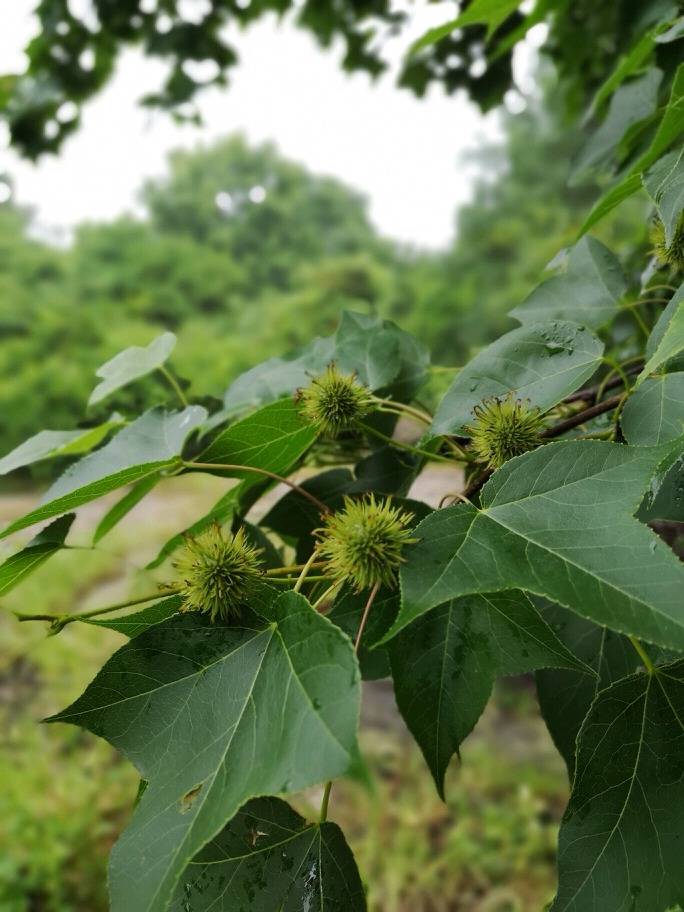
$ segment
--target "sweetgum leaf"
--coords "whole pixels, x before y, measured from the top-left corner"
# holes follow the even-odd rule
[[[550,733],[567,766],[571,782],[574,775],[576,739],[581,726],[598,692],[605,687],[636,671],[641,664],[641,660],[627,637],[597,625],[559,606],[547,602],[540,607],[542,616],[567,648],[595,671],[598,677],[579,673],[568,669],[546,669],[537,671],[537,690],[541,711]]]
[[[627,401],[621,415],[620,422],[625,438],[630,444],[640,446],[651,446],[668,442],[681,436],[684,426],[684,372],[680,371],[647,378],[632,394]]]
[[[503,397],[512,390],[521,401],[529,399],[531,405],[545,412],[579,387],[595,372],[603,353],[603,344],[586,328],[557,320],[549,323],[537,323],[512,330],[484,349],[460,371],[439,405],[433,422],[425,436],[431,436],[467,432],[465,427],[474,420],[473,408],[482,400],[494,396]]]
[[[75,514],[71,513],[59,518],[42,531],[25,547],[17,553],[10,556],[5,562],[0,565],[0,596],[7,594],[25,578],[33,572],[55,553],[63,548],[66,537],[75,518]]]
[[[656,674],[636,674],[614,684],[599,694],[579,734],[576,772],[572,795],[561,825],[559,840],[559,889],[551,912],[663,912],[684,900],[684,877],[681,851],[684,833],[684,660],[659,668]]]
[[[99,444],[110,431],[121,427],[126,423],[117,415],[113,415],[109,421],[95,427],[72,431],[41,431],[17,447],[0,460],[0,476],[16,469],[33,464],[44,459],[81,454],[89,451]]]
[[[462,503],[433,513],[414,530],[420,541],[403,549],[406,561],[401,570],[402,608],[388,639],[425,612],[454,597],[477,592],[519,588],[545,597],[618,632],[626,632],[662,646],[684,651],[684,615],[681,609],[681,595],[684,590],[684,568],[663,541],[632,517],[657,468],[675,460],[682,447],[679,441],[659,447],[635,447],[598,441],[567,441],[548,445],[510,461],[493,475],[482,491],[482,510]]]
[[[342,372],[355,372],[360,381],[371,389],[376,390],[386,386],[396,377],[399,369],[399,346],[397,336],[391,324],[386,324],[380,317],[345,311],[342,315],[335,337],[335,347],[334,356]]]
[[[618,303],[626,290],[626,281],[620,263],[608,248],[594,238],[584,237],[576,244],[569,255],[566,272],[547,280],[535,289],[522,304],[512,310],[510,314],[524,324],[544,320],[566,320],[597,330],[616,316],[619,311]]]
[[[570,668],[584,673],[588,668],[565,648],[522,592],[510,591],[501,593],[478,594],[450,600],[420,618],[391,640],[388,647],[397,703],[403,717],[425,756],[440,795],[444,799],[444,776],[451,758],[475,725],[489,699],[494,678],[500,675],[516,674],[548,666]]]
[[[277,798],[266,797],[255,799],[245,804],[225,828],[192,860],[182,876],[168,912],[187,912],[188,906],[195,912],[219,912],[239,909],[243,912],[302,912],[366,912],[366,903],[363,888],[353,856],[339,827],[335,823],[309,824],[285,802]]]
[[[13,523],[0,533],[1,537],[84,504],[122,486],[133,483],[159,470],[173,465],[181,451],[188,435],[199,426],[206,416],[206,412],[202,407],[191,406],[178,413],[154,409],[146,413],[119,432],[106,446],[84,458],[69,468],[52,486],[41,499],[41,505]]]
[[[297,791],[345,773],[354,756],[359,702],[359,670],[349,639],[293,591],[278,596],[265,586],[254,603],[260,614],[247,613],[239,626],[212,624],[206,616],[186,613],[154,625],[117,652],[73,705],[49,720],[75,723],[102,737],[126,755],[149,783],[133,819],[113,849],[110,865],[111,912],[162,912],[166,907],[179,877],[196,853],[208,843],[251,797]]]
[[[176,336],[170,332],[165,332],[154,340],[146,347],[132,346],[119,353],[96,370],[96,376],[103,379],[96,387],[91,394],[88,405],[92,405],[101,401],[118,389],[137,379],[150,373],[162,365],[167,359],[176,345]]]

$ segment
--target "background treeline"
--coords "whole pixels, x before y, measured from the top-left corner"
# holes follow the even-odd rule
[[[280,156],[272,145],[252,147],[238,135],[210,147],[171,155],[168,178],[145,184],[140,195],[149,215],[144,221],[124,216],[112,222],[79,226],[70,249],[59,250],[27,237],[30,215],[6,204],[0,208],[0,453],[5,453],[39,429],[68,429],[81,421],[97,367],[127,345],[145,344],[166,328],[180,336],[172,364],[182,377],[193,377],[191,395],[219,397],[237,374],[265,359],[333,331],[342,308],[376,312],[395,321],[429,345],[435,363],[454,367],[509,326],[505,312],[524,298],[560,245],[570,243],[597,190],[594,186],[565,187],[573,146],[552,115],[551,102],[507,120],[503,141],[480,150],[475,164],[483,176],[476,183],[472,202],[458,212],[453,246],[441,253],[417,252],[379,236],[369,220],[365,198],[335,179],[317,176]],[[647,205],[638,199],[602,232],[625,250],[643,243]],[[161,378],[132,386],[87,417],[95,423],[115,408],[123,412],[158,400]]]

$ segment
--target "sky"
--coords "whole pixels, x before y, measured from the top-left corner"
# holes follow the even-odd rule
[[[345,75],[339,65],[341,47],[321,51],[309,35],[270,17],[233,36],[240,58],[227,89],[209,89],[198,99],[204,126],[178,126],[166,113],[143,110],[135,101],[161,84],[165,67],[129,49],[122,56],[113,81],[101,95],[85,106],[81,129],[63,145],[59,156],[45,156],[35,165],[19,159],[6,145],[6,136],[0,135],[0,172],[11,175],[16,203],[33,207],[39,235],[65,239],[65,230],[84,220],[109,220],[125,211],[142,212],[135,195],[146,178],[164,175],[167,152],[177,147],[190,148],[240,130],[254,144],[273,139],[282,155],[305,164],[313,173],[332,174],[368,196],[371,220],[384,235],[426,249],[444,248],[453,238],[455,209],[469,198],[477,169],[462,162],[462,154],[499,135],[496,117],[484,117],[462,97],[448,97],[436,86],[421,100],[394,86],[391,74],[374,83],[366,74]],[[31,13],[36,0],[6,0],[0,4],[0,72],[21,72],[25,66],[23,47],[38,27]],[[393,48],[397,61],[413,39],[431,27],[453,18],[457,9],[453,1],[421,6],[411,33],[402,37]],[[88,0],[71,0],[82,7]]]

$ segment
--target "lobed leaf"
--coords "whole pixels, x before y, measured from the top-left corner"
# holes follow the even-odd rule
[[[474,417],[473,409],[481,400],[494,396],[503,397],[511,390],[523,401],[527,399],[543,413],[582,385],[596,370],[603,352],[603,345],[588,329],[570,323],[555,321],[520,327],[506,334],[480,352],[458,374],[440,403],[432,424],[425,435],[431,437],[441,435],[467,432],[466,426],[472,422]]]
[[[363,888],[353,856],[339,827],[335,823],[309,824],[281,799],[265,797],[252,800],[242,807],[235,817],[190,863],[183,875],[169,907],[169,912],[187,912],[188,906],[195,912],[239,909],[243,912],[301,912],[366,912],[366,903]]]
[[[80,454],[88,452],[98,445],[111,430],[124,426],[126,422],[115,414],[110,420],[96,427],[72,431],[42,431],[27,440],[0,460],[0,475],[4,475],[16,469],[30,465],[45,459]]]
[[[403,717],[421,749],[435,781],[440,796],[444,799],[444,777],[451,758],[474,727],[489,699],[494,678],[500,675],[516,674],[548,666],[569,668],[583,672],[590,670],[565,648],[522,592],[511,591],[500,593],[480,593],[448,601],[417,620],[391,640],[388,647],[397,703]]]
[[[104,738],[129,758],[149,784],[133,819],[113,849],[110,865],[111,912],[163,912],[185,867],[251,797],[297,791],[345,773],[355,753],[359,697],[359,669],[349,639],[293,591],[277,596],[265,586],[254,605],[259,615],[247,611],[240,626],[212,624],[206,616],[187,613],[154,625],[117,652],[74,704],[48,721],[70,721]]]
[[[633,518],[640,498],[658,468],[674,462],[681,448],[680,441],[660,447],[634,447],[597,441],[568,441],[551,444],[514,459],[497,471],[482,490],[482,509],[462,504],[434,512],[416,528],[421,541],[404,549],[407,562],[401,569],[402,607],[387,640],[427,611],[455,597],[485,591],[493,592],[517,588],[541,595],[615,631],[626,632],[663,646],[684,652],[684,615],[681,609],[681,594],[684,589],[684,567],[670,550],[653,532]]]
[[[562,821],[559,838],[559,888],[551,912],[664,912],[684,900],[681,851],[684,827],[684,661],[678,661],[651,674],[637,674],[616,683],[599,694],[578,737],[577,769],[571,798]]]

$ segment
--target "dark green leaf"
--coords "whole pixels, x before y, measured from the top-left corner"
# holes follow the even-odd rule
[[[502,593],[478,594],[449,601],[419,619],[391,640],[388,646],[397,702],[402,715],[424,754],[440,795],[444,798],[444,778],[449,762],[465,737],[470,733],[488,702],[494,678],[500,675],[516,674],[548,666],[587,670],[560,642],[523,593],[511,591]]]
[[[375,680],[389,677],[391,672],[387,650],[383,647],[372,648],[389,630],[397,615],[400,603],[399,592],[382,589],[378,593],[369,612],[357,653],[362,676],[364,680]],[[356,593],[346,586],[335,601],[334,607],[327,617],[348,635],[352,643],[356,643],[361,621],[369,598],[369,592]]]
[[[654,329],[654,333],[658,332],[659,342],[637,379],[635,386],[639,386],[651,373],[661,369],[674,359],[678,358],[684,351],[684,289],[680,288]],[[661,335],[661,320],[665,328]],[[672,304],[676,301],[676,309]]]
[[[180,875],[197,852],[213,838],[246,800],[264,794],[282,794],[297,791],[342,774],[349,767],[355,747],[359,697],[358,667],[349,639],[297,594],[289,592],[277,597],[271,594],[258,610],[270,620],[247,613],[241,626],[213,625],[204,615],[183,614],[148,629],[116,653],[74,705],[51,719],[79,724],[109,741],[132,761],[149,784],[132,821],[113,850],[110,867],[112,912],[163,912]]]
[[[588,330],[573,324],[556,321],[549,323],[537,323],[512,330],[484,349],[460,371],[439,405],[433,422],[425,435],[434,436],[464,432],[474,418],[473,408],[482,400],[494,396],[502,397],[512,390],[522,402],[527,399],[543,413],[582,385],[595,371],[603,353],[603,344]]]
[[[344,311],[334,337],[335,345],[334,357],[342,371],[356,373],[360,381],[374,391],[387,385],[396,377],[399,367],[399,345],[395,329],[377,316],[370,316],[354,312]]]
[[[18,468],[30,465],[44,459],[72,455],[79,455],[89,451],[99,444],[111,430],[122,427],[126,423],[118,416],[113,416],[111,420],[96,427],[73,431],[42,431],[20,445],[0,460],[0,476]]]
[[[57,480],[43,497],[39,507],[14,522],[1,533],[2,537],[38,522],[77,507],[125,485],[134,483],[147,476],[174,464],[188,435],[201,424],[207,413],[202,407],[191,406],[178,413],[156,409],[148,412],[118,433],[106,446],[81,460],[70,468]]]
[[[303,422],[293,399],[283,399],[271,403],[235,423],[220,434],[198,458],[197,462],[204,463],[252,467],[280,475],[287,474],[315,440],[317,433],[315,428]],[[259,483],[254,473],[237,469],[216,469],[214,473],[243,478],[250,478],[252,483]]]
[[[684,568],[667,546],[654,533],[633,518],[641,493],[648,487],[657,468],[677,458],[678,443],[652,448],[628,446],[597,441],[569,441],[551,444],[512,460],[496,472],[482,490],[482,511],[464,503],[434,512],[414,530],[421,542],[405,547],[406,562],[400,573],[403,596],[402,609],[390,635],[397,632],[430,609],[462,594],[518,588],[546,597],[595,622],[669,648],[684,650],[684,616],[681,609]]]
[[[578,237],[582,237],[590,229],[624,201],[643,188],[641,173],[636,173],[628,176],[604,194],[594,207],[579,231]]]
[[[6,594],[33,572],[55,553],[63,548],[65,539],[75,518],[75,514],[68,514],[56,520],[43,530],[25,547],[19,552],[9,557],[5,562],[0,565],[0,597]]]
[[[135,380],[150,373],[161,366],[172,352],[176,344],[176,336],[170,332],[166,332],[152,341],[147,347],[133,346],[121,352],[103,365],[96,372],[96,376],[103,379],[93,391],[87,404],[92,405],[103,400],[113,392]]]
[[[655,204],[665,229],[665,244],[668,248],[672,242],[677,221],[684,207],[684,151],[680,150],[663,157],[643,175],[644,184]]]
[[[663,72],[653,66],[640,76],[621,86],[613,94],[606,119],[581,150],[573,166],[572,177],[576,178],[588,171],[606,163],[613,159],[621,141],[629,129],[650,117],[657,108],[658,90],[663,77]]]
[[[651,52],[655,43],[655,29],[640,36],[637,42],[626,55],[622,57],[612,74],[603,84],[597,92],[591,107],[592,112],[596,112],[621,84],[638,69],[642,62]]]
[[[577,242],[569,256],[565,272],[546,281],[533,291],[523,303],[511,311],[511,315],[524,324],[537,321],[565,320],[597,330],[619,313],[618,303],[626,290],[625,277],[619,262],[608,248],[594,238],[588,237]]]
[[[165,620],[177,613],[182,604],[182,597],[175,595],[153,604],[135,613],[123,616],[85,619],[85,623],[95,626],[107,628],[123,634],[130,638],[136,637],[148,628]]]
[[[679,372],[650,377],[631,394],[621,414],[620,423],[626,440],[632,445],[651,446],[671,441],[682,435],[684,428],[684,372]]]
[[[681,456],[675,463],[664,471],[655,475],[651,482],[650,489],[637,514],[638,518],[643,522],[650,522],[657,519],[684,523],[684,456]]]
[[[567,766],[571,782],[574,775],[576,739],[581,726],[599,690],[636,671],[642,663],[634,648],[627,637],[597,625],[557,605],[545,601],[539,608],[543,617],[564,645],[577,657],[593,669],[599,677],[588,675],[567,669],[546,669],[537,671],[537,689],[540,707],[550,733]]]
[[[193,860],[184,873],[169,907],[169,912],[210,912],[293,912],[365,912],[366,904],[363,888],[353,856],[339,827],[335,823],[309,824],[281,799],[264,797],[249,801],[235,817]]]
[[[576,773],[572,795],[561,825],[559,840],[559,890],[551,912],[664,912],[684,899],[681,849],[684,837],[684,660],[659,669],[656,675],[638,674],[616,683],[599,694],[579,734]]]
[[[107,512],[98,525],[93,537],[93,546],[97,543],[129,513],[161,480],[161,475],[153,474],[144,478],[136,484]]]

